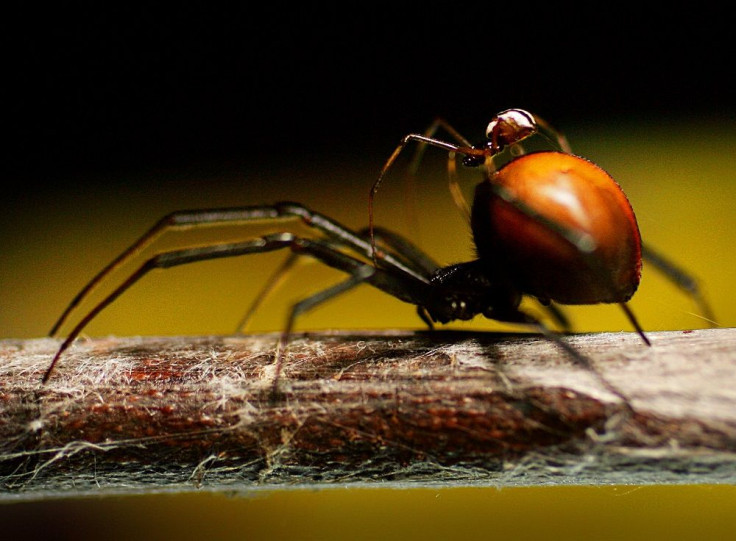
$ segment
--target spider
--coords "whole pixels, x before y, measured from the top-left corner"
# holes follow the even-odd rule
[[[298,256],[307,255],[346,274],[348,278],[293,305],[276,349],[274,390],[283,361],[283,354],[296,319],[308,310],[362,284],[368,284],[400,300],[415,305],[419,316],[429,326],[482,316],[493,320],[528,326],[559,345],[571,358],[592,369],[587,359],[541,321],[519,307],[524,296],[536,298],[565,327],[568,322],[554,304],[618,303],[646,345],[650,343],[627,303],[639,285],[643,257],[698,300],[704,311],[708,310],[695,281],[679,267],[642,244],[634,212],[622,190],[609,175],[593,163],[572,154],[566,139],[539,117],[521,109],[506,110],[491,119],[483,143],[474,146],[448,124],[438,119],[425,133],[406,135],[386,162],[369,193],[369,226],[357,232],[300,204],[288,201],[270,205],[176,211],[167,215],[91,279],[70,303],[49,333],[54,337],[72,312],[104,279],[167,231],[227,223],[284,222],[283,232],[248,238],[242,242],[220,243],[155,253],[82,317],[63,341],[41,380],[47,383],[59,359],[91,320],[148,272],[200,261],[287,249],[293,252],[279,272],[284,272]],[[469,220],[477,253],[476,259],[441,267],[408,239],[388,229],[374,225],[373,209],[376,193],[388,169],[409,142],[419,143],[415,164],[428,145],[448,151],[449,188],[455,202]],[[466,167],[483,169],[484,177],[476,187],[472,206],[468,206],[459,188],[455,174],[458,155]],[[314,234],[300,237],[287,229],[296,221],[302,221]],[[551,149],[528,152],[524,148],[535,137],[541,137]],[[439,128],[448,132],[457,142],[448,142],[434,137]],[[264,298],[268,285],[255,304]]]

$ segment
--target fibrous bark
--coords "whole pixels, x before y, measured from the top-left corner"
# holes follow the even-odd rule
[[[321,333],[297,334],[289,344],[276,396],[272,395],[274,349],[278,335],[114,338],[81,340],[63,356],[50,381],[42,387],[39,381],[60,342],[50,339],[0,341],[0,489],[5,499],[100,493],[204,489],[221,490],[387,483],[392,485],[463,484],[732,483],[736,481],[736,331],[729,329],[649,333],[653,346],[647,348],[634,333],[606,333],[570,336],[567,341],[590,360],[596,372],[574,363],[556,344],[535,335],[443,332]]]

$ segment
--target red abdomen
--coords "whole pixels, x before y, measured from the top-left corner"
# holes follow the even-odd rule
[[[556,152],[538,152],[514,159],[477,186],[472,215],[472,228],[479,257],[487,261],[493,274],[508,280],[521,292],[565,304],[589,304],[627,301],[637,289],[641,272],[641,240],[634,212],[627,198],[614,179],[593,163],[573,155]],[[585,235],[591,242],[589,252],[585,252],[549,226],[545,221],[551,222],[570,232]],[[543,218],[534,218],[497,195],[492,185],[502,186],[513,199]]]

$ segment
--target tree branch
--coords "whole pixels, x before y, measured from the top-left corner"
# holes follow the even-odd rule
[[[50,339],[0,341],[0,498],[23,498],[117,492],[206,489],[232,490],[340,483],[388,483],[393,485],[460,484],[520,485],[525,484],[691,483],[736,482],[736,329],[649,333],[654,345],[648,349],[634,333],[607,333],[570,336],[568,342],[590,359],[608,387],[590,371],[574,363],[553,343],[536,336],[453,332],[312,333],[295,335],[289,345],[277,399],[271,396],[273,350],[278,335],[240,336],[114,338],[80,341],[64,355],[47,386],[38,382],[60,342]],[[627,405],[611,388],[629,398]]]

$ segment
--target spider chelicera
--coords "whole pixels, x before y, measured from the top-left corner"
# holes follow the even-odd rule
[[[306,255],[347,274],[347,279],[299,302],[291,309],[275,355],[275,382],[282,366],[283,352],[298,315],[364,282],[416,307],[420,318],[429,326],[482,315],[493,320],[530,326],[563,348],[574,359],[591,368],[585,358],[539,320],[519,308],[523,296],[536,297],[564,327],[566,319],[554,304],[618,303],[646,344],[648,339],[626,303],[638,288],[643,256],[679,286],[692,294],[707,315],[708,310],[694,280],[683,270],[642,244],[637,223],[628,199],[613,179],[596,165],[572,154],[565,138],[537,116],[517,108],[498,113],[488,125],[485,141],[475,146],[443,121],[437,121],[423,134],[411,134],[404,137],[383,168],[369,195],[369,227],[356,232],[297,203],[284,202],[271,205],[177,211],[166,216],[105,267],[76,295],[50,332],[54,337],[74,309],[115,270],[134,257],[167,230],[218,224],[243,224],[267,221],[284,221],[285,231],[231,243],[221,243],[156,253],[81,318],[62,343],[41,381],[48,381],[59,358],[92,319],[148,272],[204,260],[289,249],[293,253],[284,268],[299,255]],[[441,267],[405,237],[373,224],[374,197],[385,174],[409,142],[418,143],[417,160],[426,146],[438,147],[449,152],[450,189],[457,206],[467,215],[472,229],[477,259]],[[472,207],[466,204],[454,174],[458,155],[465,166],[484,170],[484,178],[476,187]],[[534,137],[541,137],[552,150],[528,152],[522,147]],[[307,225],[314,235],[298,236],[287,229],[295,220]],[[434,137],[439,128],[448,132],[456,142],[448,142]]]

